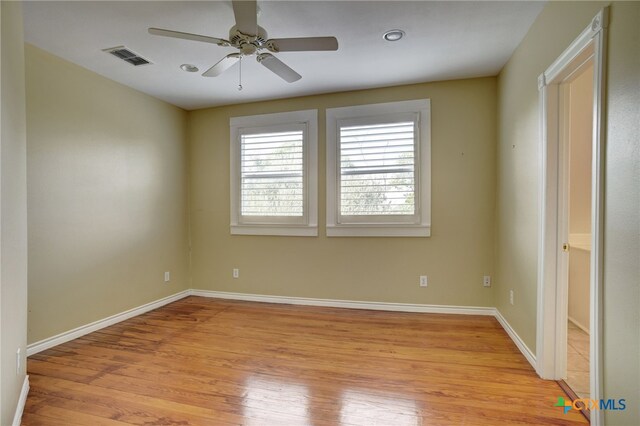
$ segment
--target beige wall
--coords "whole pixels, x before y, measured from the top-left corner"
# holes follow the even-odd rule
[[[388,302],[493,306],[492,289],[482,287],[482,276],[493,272],[496,96],[495,78],[482,78],[332,94],[214,108],[190,112],[192,268],[193,288],[262,294]],[[326,238],[325,232],[325,108],[414,99],[431,98],[432,112],[432,237],[425,238]],[[319,237],[231,236],[229,232],[229,117],[308,109],[319,109]],[[421,289],[418,285],[418,276],[429,275],[429,288]],[[232,279],[232,268],[240,268],[240,279]]]
[[[29,46],[27,52],[29,203],[30,341],[35,341],[187,288],[293,296],[434,304],[497,306],[530,348],[535,350],[538,195],[538,103],[537,76],[566,48],[605,3],[599,2],[552,2],[547,5],[498,78],[431,83],[229,106],[185,113]],[[324,236],[325,202],[325,157],[324,112],[326,108],[429,97],[432,101],[432,238],[328,238]],[[606,174],[605,303],[605,396],[628,399],[626,412],[607,412],[608,424],[638,424],[640,384],[640,285],[640,208],[638,59],[640,3],[614,3],[611,8]],[[229,234],[229,117],[319,108],[319,211],[320,237],[235,237]],[[190,166],[189,201],[193,267],[189,275],[186,207],[187,161]],[[2,326],[3,420],[6,358],[5,333],[5,286],[3,278]],[[3,141],[4,145],[5,21],[3,17]],[[482,288],[482,275],[495,273],[494,288]],[[430,275],[429,288],[420,290],[417,279],[420,274]],[[171,269],[173,280],[169,286],[162,284],[162,271]],[[515,306],[508,304],[508,289],[515,290]],[[240,268],[240,279],[232,280],[230,270]],[[7,2],[1,3],[4,18]]]
[[[587,26],[603,4],[594,2],[550,2],[545,7],[522,42],[501,72],[498,81],[498,124],[497,175],[497,237],[495,299],[495,304],[530,349],[535,352],[537,279],[538,221],[538,182],[539,176],[538,151],[539,123],[537,78]],[[509,303],[509,289],[514,289],[514,306]]]
[[[590,234],[591,230],[591,172],[593,109],[593,64],[569,84],[570,144],[569,209],[569,234]]]
[[[27,318],[27,239],[26,200],[26,148],[24,60],[21,3],[0,1],[1,76],[0,163],[0,337],[0,424],[9,426],[12,422],[25,375],[26,324]],[[16,352],[21,349],[20,370],[16,371]]]
[[[28,163],[29,296],[28,341],[34,342],[189,288],[188,253],[186,112],[111,81],[27,44],[26,53]],[[171,283],[163,283],[163,271],[171,271]]]
[[[590,251],[583,246],[574,243],[575,237],[588,240],[591,230],[591,185],[593,105],[593,64],[586,69],[566,86],[568,107],[569,145],[569,241],[571,245],[569,256],[568,317],[586,331],[590,329]]]
[[[590,259],[591,251],[572,246],[569,255],[568,307],[568,318],[585,331],[590,332]]]
[[[606,2],[550,2],[545,7],[523,41],[500,74],[498,80],[498,121],[497,250],[496,305],[529,347],[535,351],[538,196],[538,123],[538,101],[537,78],[580,33]],[[640,332],[638,327],[640,307],[640,227],[638,125],[640,99],[639,86],[639,42],[640,2],[614,2],[611,7],[608,71],[606,183],[605,194],[604,328],[605,398],[626,398],[628,408],[624,411],[610,411],[606,413],[607,424],[636,425],[640,422]],[[509,305],[508,292],[511,287],[516,291],[515,306]]]
[[[611,9],[608,72],[607,130],[605,176],[604,294],[604,366],[605,370],[604,391],[607,396],[627,398],[628,409],[623,412],[607,412],[606,419],[608,425],[640,425],[640,24],[640,2],[615,2]]]

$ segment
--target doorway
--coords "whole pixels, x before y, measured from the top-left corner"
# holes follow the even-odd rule
[[[540,98],[540,203],[536,359],[536,372],[544,379],[567,381],[576,399],[585,398],[596,401],[602,399],[602,306],[603,176],[604,140],[603,116],[606,46],[606,30],[608,19],[608,9],[604,8],[592,19],[591,23],[546,70],[538,79]],[[593,410],[590,417],[591,424],[603,425],[602,410]]]
[[[566,346],[566,370],[564,376],[564,381],[578,398],[590,398],[590,356],[589,352],[590,334],[590,264],[591,242],[591,188],[593,109],[593,57],[590,57],[560,84],[560,152],[559,173],[562,184],[559,193],[559,240],[564,242],[560,260],[563,273],[560,283],[567,291],[567,342],[560,342]]]

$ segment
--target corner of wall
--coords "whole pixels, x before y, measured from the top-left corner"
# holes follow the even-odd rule
[[[1,162],[0,169],[0,250],[2,254],[0,263],[0,425],[12,424],[15,412],[20,410],[21,393],[26,375],[27,295],[27,214],[26,191],[26,134],[23,23],[21,2],[1,1],[0,6],[1,74],[0,139]]]

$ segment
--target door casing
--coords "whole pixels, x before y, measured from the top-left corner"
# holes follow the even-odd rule
[[[590,356],[591,398],[596,401],[602,398],[602,321],[603,233],[603,182],[605,130],[604,124],[605,74],[608,8],[604,8],[592,19],[591,23],[546,70],[538,79],[540,114],[540,137],[539,166],[540,170],[539,197],[540,214],[539,219],[538,286],[536,351],[536,371],[542,378],[557,380],[563,378],[566,371],[566,351],[567,293],[564,278],[561,243],[559,237],[565,232],[561,218],[565,207],[559,198],[565,178],[562,174],[561,136],[561,84],[588,62],[593,61],[593,120],[592,143],[591,221],[590,298]],[[591,412],[591,424],[603,425],[603,416],[600,409]]]

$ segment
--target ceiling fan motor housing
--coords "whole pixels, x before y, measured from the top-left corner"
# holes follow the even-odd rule
[[[266,47],[268,37],[265,29],[257,25],[257,35],[248,35],[239,31],[235,25],[230,29],[229,36],[229,40],[231,45],[239,49],[245,56],[254,54],[257,51]]]

